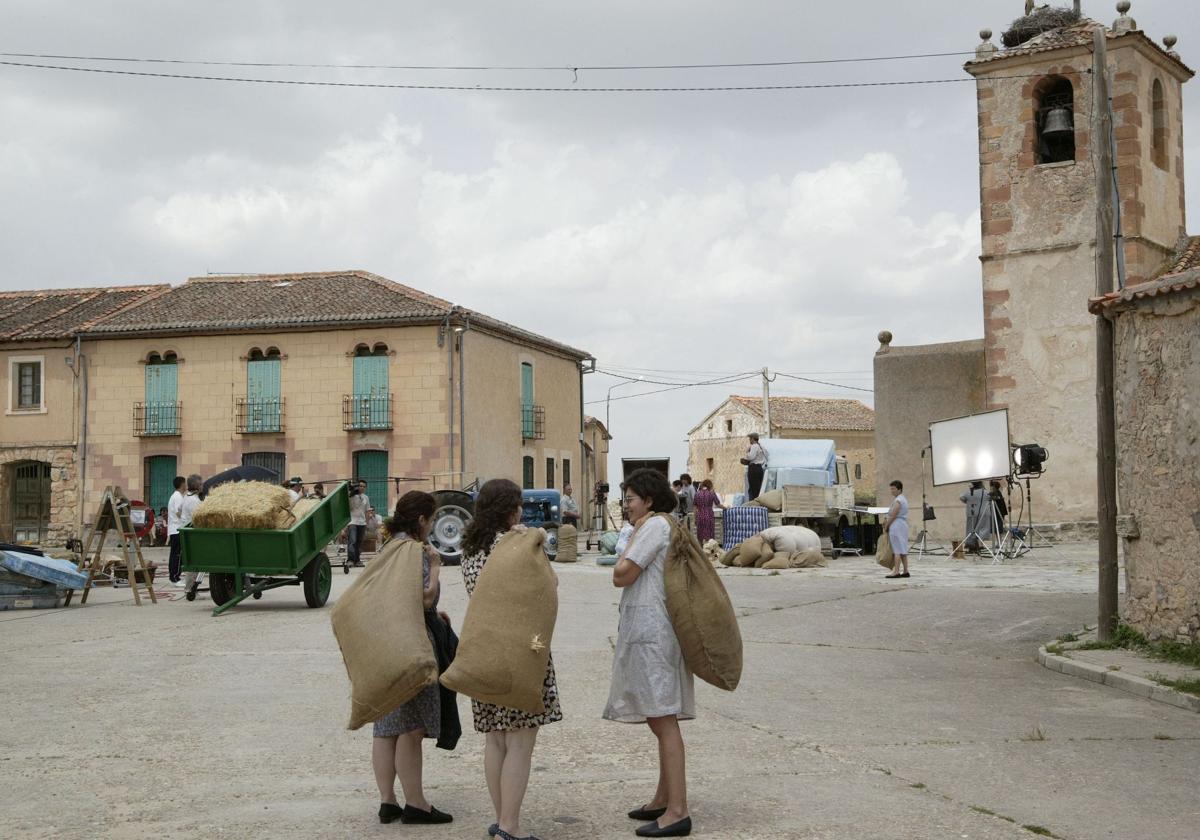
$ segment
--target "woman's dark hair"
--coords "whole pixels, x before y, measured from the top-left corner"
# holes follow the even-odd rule
[[[636,470],[628,476],[624,485],[626,492],[631,492],[641,498],[649,501],[652,512],[669,513],[676,508],[678,500],[667,479],[661,472],[648,468],[642,468]]]
[[[397,502],[391,520],[388,532],[393,535],[403,532],[416,540],[420,534],[420,517],[432,518],[436,509],[436,503],[434,497],[428,493],[416,490],[405,493]]]
[[[174,489],[178,491],[186,485],[186,478],[182,476],[176,476],[173,480],[173,485]]]
[[[509,527],[509,520],[513,512],[522,505],[522,491],[515,483],[507,479],[492,479],[483,485],[475,502],[474,517],[466,529],[463,541],[463,556],[489,551],[497,534],[507,531]]]
[[[898,490],[902,492],[903,490],[903,485],[902,481],[898,480],[894,480],[890,482],[890,486],[894,487]]]
[[[713,490],[713,482],[709,479],[705,479],[701,481],[700,486],[701,489]]]

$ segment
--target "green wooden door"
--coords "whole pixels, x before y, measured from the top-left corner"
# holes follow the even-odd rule
[[[173,481],[177,474],[177,460],[175,456],[160,455],[146,458],[145,467],[146,480],[144,502],[152,508],[157,515],[158,511],[167,505],[173,490]]]
[[[12,472],[11,517],[13,529],[13,541],[19,544],[37,544],[42,542],[47,534],[50,520],[51,468],[49,463],[32,461],[15,465]]]
[[[388,453],[379,451],[363,451],[354,454],[354,473],[356,478],[367,483],[367,492],[372,504],[380,518],[391,514],[388,495],[389,485],[388,478]]]
[[[534,458],[531,456],[524,456],[522,463],[523,471],[522,479],[523,477],[522,485],[523,489],[534,489]]]
[[[179,433],[177,403],[177,365],[173,362],[168,362],[147,364],[145,370],[145,433],[149,435],[171,435]]]
[[[281,364],[279,359],[270,359],[252,360],[247,363],[247,384],[246,429],[251,432],[281,432]]]
[[[534,438],[535,426],[533,406],[534,402],[534,373],[532,364],[521,363],[521,396],[522,418],[522,438],[528,440]]]
[[[389,401],[388,366],[389,358],[385,355],[378,356],[358,356],[354,358],[353,371],[353,424],[355,428],[374,429],[385,429],[391,427],[391,422]]]

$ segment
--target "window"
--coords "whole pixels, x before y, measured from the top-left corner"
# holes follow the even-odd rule
[[[379,429],[390,429],[392,425],[389,386],[389,351],[386,344],[378,343],[371,347],[361,344],[356,347],[353,362],[353,396],[348,402],[348,414],[345,420],[346,428],[362,430]]]
[[[243,453],[242,460],[242,466],[257,466],[276,472],[277,481],[282,482],[288,478],[286,470],[286,457],[284,453],[269,452]]]
[[[1037,136],[1036,159],[1038,164],[1058,163],[1075,160],[1074,91],[1071,81],[1058,75],[1043,80],[1037,87],[1035,118]]]
[[[43,385],[41,361],[21,361],[14,364],[15,398],[14,402],[16,410],[35,410],[42,408],[42,391]]]
[[[388,475],[388,453],[383,451],[362,451],[354,453],[354,478],[367,483],[367,494],[371,504],[380,518],[390,515],[388,492],[389,488]]]
[[[534,374],[533,365],[529,363],[521,363],[521,398],[522,420],[522,437],[525,441],[534,439],[535,433],[534,390]]]
[[[277,432],[282,431],[281,368],[281,354],[277,347],[269,347],[264,351],[254,347],[249,354],[247,364],[247,388],[245,404],[240,418],[239,431],[250,433]]]
[[[854,469],[854,475],[855,479],[862,479],[862,465],[856,462]]]
[[[733,433],[733,422],[730,418],[725,421],[726,429],[726,433]]]
[[[1153,120],[1152,160],[1159,169],[1169,170],[1168,153],[1168,135],[1167,116],[1163,86],[1160,80],[1153,81],[1152,92]]]
[[[572,483],[571,478],[571,461],[568,459],[564,459],[562,468],[563,472],[563,482],[564,488],[568,485]]]
[[[711,476],[714,471],[714,458],[706,458],[706,471],[707,475]]]
[[[531,456],[524,456],[522,460],[522,467],[523,471],[522,480],[522,485],[523,489],[534,489],[534,458]]]
[[[169,352],[165,354],[151,353],[146,359],[144,391],[145,397],[143,434],[148,435],[179,435],[179,415],[177,397],[177,358],[175,353]]]
[[[548,457],[546,460],[546,489],[553,489],[555,485],[556,463],[554,457]]]

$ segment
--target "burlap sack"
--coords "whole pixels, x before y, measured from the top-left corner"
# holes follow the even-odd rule
[[[752,565],[756,568],[762,568],[774,558],[775,554],[769,542],[764,539],[759,556]],[[786,556],[786,551],[783,555]]]
[[[710,561],[715,564],[720,561],[724,553],[721,548],[719,543],[714,539],[710,539],[703,544],[702,549]]]
[[[736,688],[742,672],[743,660],[742,642],[736,616],[729,597],[716,571],[704,556],[697,539],[670,516],[664,516],[671,525],[671,542],[667,553],[664,577],[667,610],[681,648],[685,662],[697,677],[719,688],[731,691]]]
[[[762,556],[765,542],[761,536],[756,535],[745,540],[736,547],[738,554],[733,564],[738,567],[752,567],[756,565]]]
[[[791,568],[790,560],[792,556],[785,552],[776,552],[770,560],[762,565],[761,568],[771,570],[779,570]]]
[[[720,558],[721,565],[728,567],[733,567],[737,565],[737,561],[740,555],[741,544],[739,543],[723,554]]]
[[[567,563],[573,563],[578,561],[578,543],[577,538],[578,532],[576,526],[565,524],[558,528],[558,552],[554,559],[556,562]]]
[[[426,631],[422,598],[422,544],[409,540],[395,540],[384,548],[338,599],[331,612],[331,621],[351,684],[351,711],[348,729],[355,730],[384,716],[414,697],[437,679],[437,661]]]
[[[811,529],[801,526],[790,525],[771,527],[759,534],[770,543],[775,552],[789,554],[812,548],[821,549],[821,543],[819,535]]]
[[[828,561],[820,548],[810,548],[788,554],[790,568],[802,568],[823,567],[827,566]]]
[[[464,617],[456,659],[441,677],[441,683],[448,688],[477,700],[535,714],[544,714],[543,689],[558,608],[557,578],[543,551],[544,531],[535,528],[506,534],[492,551],[479,577]]]
[[[765,507],[768,511],[775,512],[781,512],[783,503],[783,489],[776,489],[762,493],[753,500],[747,503],[748,505]]]
[[[879,537],[877,541],[876,552],[876,559],[878,564],[888,569],[894,568],[895,560],[888,535],[885,530]]]

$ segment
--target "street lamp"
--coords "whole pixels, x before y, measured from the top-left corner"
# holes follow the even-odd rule
[[[610,404],[612,391],[625,385],[636,384],[644,379],[639,375],[636,380],[628,380],[615,384],[608,389],[606,400],[606,413],[605,426],[611,437],[610,412]]]

